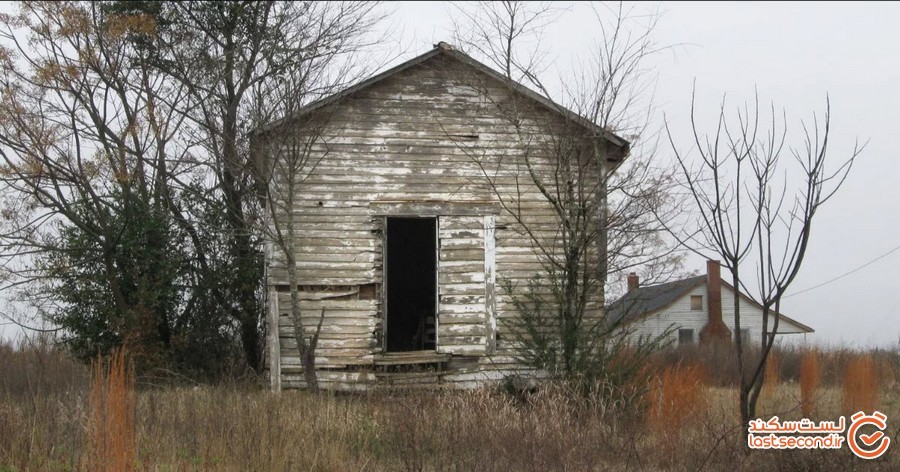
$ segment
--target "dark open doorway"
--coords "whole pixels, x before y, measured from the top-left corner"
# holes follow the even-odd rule
[[[387,302],[386,327],[386,351],[391,352],[426,350],[435,350],[436,272],[436,218],[387,218],[386,272]]]

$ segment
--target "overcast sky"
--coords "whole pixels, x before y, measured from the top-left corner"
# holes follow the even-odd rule
[[[855,139],[870,140],[841,192],[818,213],[806,261],[792,287],[794,293],[838,277],[900,246],[900,162],[895,153],[900,144],[900,31],[895,27],[900,19],[900,3],[718,3],[658,3],[662,16],[656,30],[656,43],[675,46],[651,60],[659,79],[654,99],[660,115],[665,112],[671,121],[684,125],[689,113],[691,87],[696,79],[698,107],[714,114],[724,92],[736,104],[751,97],[756,86],[764,103],[771,101],[787,111],[789,126],[824,110],[826,92],[831,95],[832,111],[831,159],[842,160],[850,154]],[[811,339],[824,344],[897,346],[900,336],[900,249],[856,272],[819,288],[785,299],[782,311],[817,330]],[[403,28],[413,54],[424,52],[435,43],[452,37],[451,8],[442,2],[398,3],[394,21]],[[557,70],[563,71],[594,35],[590,15],[577,6],[547,30],[545,43]],[[691,268],[703,271],[703,260],[695,258]],[[659,146],[659,153],[672,153],[666,146]]]
[[[871,141],[839,194],[817,217],[808,256],[793,289],[797,292],[840,276],[900,246],[900,163],[896,155],[900,117],[900,32],[895,26],[900,18],[900,4],[880,3],[702,3],[658,3],[662,16],[655,34],[657,44],[675,46],[651,60],[658,78],[655,100],[659,116],[664,111],[672,122],[684,125],[689,111],[691,86],[696,79],[698,106],[713,114],[724,92],[736,102],[751,98],[756,86],[764,102],[773,101],[788,112],[789,119],[808,118],[813,111],[823,111],[826,91],[832,101],[832,158],[843,159],[852,149],[854,138]],[[900,343],[900,249],[854,273],[822,287],[786,299],[783,312],[817,329],[813,338],[819,343],[862,346],[876,344],[887,346]],[[392,21],[408,50],[407,57],[427,51],[435,42],[451,39],[450,7],[442,2],[395,3]],[[583,7],[575,7],[547,30],[545,47],[552,52],[553,70],[566,70],[595,36],[590,19]],[[694,258],[689,269],[703,270],[703,260]],[[660,146],[659,153],[671,153],[665,146]]]

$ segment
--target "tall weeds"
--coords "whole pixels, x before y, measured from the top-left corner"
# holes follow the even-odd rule
[[[706,372],[701,366],[694,364],[679,364],[666,369],[656,378],[652,381],[648,399],[648,412],[647,419],[652,430],[656,433],[664,436],[676,430],[682,425],[689,423],[692,417],[699,409],[703,400],[704,387],[706,382]]]
[[[115,349],[107,360],[99,359],[93,364],[89,404],[90,417],[88,427],[88,469],[95,471],[130,471],[134,469],[136,458],[135,423],[135,383],[133,367],[126,359],[125,348]]]
[[[364,470],[477,470],[485,472],[515,470],[696,470],[702,466],[706,470],[797,470],[838,471],[859,469],[862,460],[836,451],[763,451],[745,456],[746,446],[730,440],[737,424],[735,387],[715,384],[704,364],[659,359],[651,365],[654,379],[642,385],[652,391],[636,413],[610,404],[604,392],[585,395],[576,384],[547,383],[517,399],[489,387],[474,391],[415,391],[338,395],[288,391],[275,395],[250,383],[186,388],[171,386],[141,389],[134,398],[125,355],[94,365],[93,389],[88,369],[73,371],[70,359],[62,353],[35,347],[3,347],[0,341],[0,471],[92,470],[306,470],[329,471]],[[861,353],[848,350],[813,353],[799,350],[779,353],[782,377],[799,383],[784,383],[770,405],[774,412],[792,411],[803,387],[823,420],[842,414],[841,388],[830,380],[843,378],[844,366]],[[892,418],[900,418],[900,390],[882,386],[877,408]],[[874,464],[878,470],[900,470],[900,455],[889,453]],[[819,375],[802,375],[807,386],[801,387],[801,355],[820,369]],[[875,367],[897,357],[897,352],[870,352]],[[818,390],[809,388],[815,377],[822,378]]]
[[[879,389],[878,376],[875,364],[871,356],[867,355],[857,355],[848,363],[844,373],[843,390],[843,409],[845,414],[851,414],[857,411],[864,411],[870,414],[877,406]]]

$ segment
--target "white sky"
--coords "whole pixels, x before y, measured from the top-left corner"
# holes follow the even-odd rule
[[[807,258],[792,287],[795,292],[832,279],[900,246],[900,162],[895,155],[900,142],[896,128],[900,123],[900,51],[900,3],[718,3],[659,3],[662,14],[655,36],[658,44],[676,46],[652,60],[659,78],[654,102],[685,134],[692,84],[696,78],[698,107],[714,114],[724,92],[734,105],[750,98],[757,86],[763,104],[773,101],[788,112],[789,125],[824,110],[825,94],[830,94],[832,106],[831,158],[842,161],[852,149],[855,138],[870,141],[841,192],[818,213]],[[857,346],[896,345],[900,340],[900,250],[851,275],[784,301],[783,312],[817,329],[811,339],[819,343]],[[442,2],[397,3],[394,20],[403,29],[413,54],[423,53],[440,40],[451,41],[451,9]],[[546,31],[545,44],[555,62],[555,70],[565,70],[594,37],[591,18],[583,7],[575,7]],[[692,258],[689,269],[704,270],[703,259]],[[671,155],[667,145],[661,145],[658,152]],[[678,140],[686,144],[690,137],[686,134]],[[654,7],[641,5],[645,11]]]
[[[751,97],[756,86],[764,103],[771,101],[786,109],[790,118],[808,118],[813,111],[823,111],[826,91],[832,101],[832,130],[831,157],[840,161],[850,152],[855,138],[871,140],[841,192],[818,215],[806,261],[792,289],[799,291],[834,278],[900,246],[900,168],[895,151],[900,145],[896,128],[900,123],[900,38],[900,3],[709,3],[660,3],[663,14],[655,35],[658,44],[676,46],[652,59],[658,78],[655,103],[678,126],[684,126],[689,110],[692,81],[697,80],[698,106],[712,113],[726,92],[735,105]],[[817,329],[812,339],[819,343],[857,346],[898,344],[900,335],[900,250],[853,274],[825,286],[784,300],[783,312]],[[441,2],[395,3],[391,20],[402,33],[402,43],[408,45],[408,57],[427,51],[435,42],[451,39],[450,7]],[[583,6],[574,8],[547,30],[545,45],[556,62],[551,70],[564,70],[595,36]],[[704,270],[703,260],[694,258],[689,269]],[[659,153],[672,153],[666,146],[660,146]]]

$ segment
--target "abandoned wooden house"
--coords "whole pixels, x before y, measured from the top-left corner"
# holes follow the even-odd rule
[[[273,225],[290,214],[296,245],[286,246],[270,243],[267,250],[268,336],[267,358],[272,389],[304,387],[303,364],[298,352],[289,291],[293,283],[299,290],[303,330],[315,330],[321,320],[315,363],[320,388],[359,390],[389,386],[427,386],[468,387],[499,379],[522,368],[510,346],[503,320],[517,315],[499,281],[523,282],[544,270],[534,241],[556,237],[559,226],[546,196],[529,176],[552,173],[559,158],[534,143],[577,130],[579,146],[595,160],[614,167],[628,156],[629,143],[504,76],[443,42],[428,52],[255,131],[253,147],[258,162],[272,173],[270,182],[284,181],[285,167],[272,164],[303,147],[305,172],[290,200],[281,193],[286,210],[272,212]],[[291,248],[296,269],[292,280],[283,248]],[[602,299],[592,303],[594,313],[602,313]],[[525,139],[522,130],[529,126],[538,131]],[[284,137],[304,135],[288,144]],[[522,229],[523,221],[533,223],[534,228]],[[597,148],[606,150],[598,159]]]

